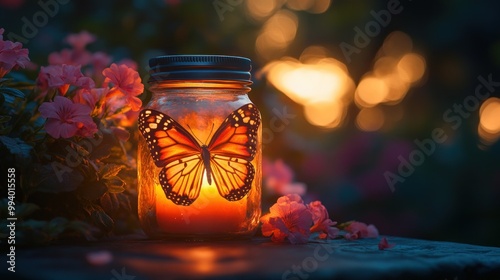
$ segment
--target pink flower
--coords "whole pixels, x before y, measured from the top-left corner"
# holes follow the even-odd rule
[[[270,207],[270,213],[261,217],[262,227],[262,234],[265,236],[272,236],[272,241],[277,242],[282,242],[287,238],[292,244],[305,243],[307,242],[310,235],[309,229],[312,223],[312,218],[311,214],[303,203],[302,199],[297,195],[287,195],[279,198],[276,204]]]
[[[82,88],[84,89],[79,89],[74,96],[73,98],[73,102],[86,105],[93,109],[95,108],[97,103],[106,95],[109,89],[107,88],[94,88],[88,89]]]
[[[354,240],[360,238],[377,238],[379,235],[377,228],[373,225],[368,225],[368,227],[365,223],[353,221],[345,228],[348,232],[345,236],[346,239],[350,240]]]
[[[395,244],[389,243],[388,242],[386,238],[384,236],[380,241],[378,245],[379,250],[382,250],[391,248],[395,246]]]
[[[45,124],[45,128],[48,134],[55,138],[69,138],[77,135],[85,137],[89,137],[97,132],[97,127],[90,116],[91,108],[82,104],[76,104],[66,97],[56,96],[53,102],[45,102],[39,107],[39,111],[43,117],[48,118]]]
[[[300,204],[304,204],[304,202],[300,196],[301,195],[295,194],[288,194],[279,198],[278,198],[277,202],[280,203],[288,203],[295,202]]]
[[[102,73],[105,76],[104,85],[112,84],[112,87],[107,95],[107,97],[112,99],[117,102],[122,102],[134,111],[138,111],[142,105],[142,101],[136,97],[142,93],[144,89],[144,86],[141,82],[138,72],[125,65],[118,65],[114,63],[108,68],[104,69]]]
[[[21,7],[25,2],[25,0],[0,0],[0,6],[2,6],[9,9],[17,9]],[[0,38],[1,40],[1,36]]]
[[[86,254],[86,259],[89,264],[97,266],[105,265],[109,263],[113,260],[113,255],[108,251],[98,251],[96,252],[90,252]]]
[[[81,31],[80,33],[68,35],[65,39],[66,42],[70,45],[76,50],[84,50],[86,46],[90,43],[94,42],[97,38],[92,34],[86,31]]]
[[[102,74],[102,72],[105,68],[109,66],[112,61],[112,57],[107,54],[103,52],[96,52],[91,55],[90,62],[92,66],[87,69],[86,76],[93,77],[96,84],[101,85],[102,85],[105,78]]]
[[[333,239],[338,235],[339,231],[336,227],[332,227],[338,223],[333,221],[329,217],[328,211],[320,201],[313,201],[307,205],[308,208],[312,215],[313,223],[314,223],[310,230],[311,233],[316,232],[320,232],[319,238],[323,239],[329,238]]]
[[[59,52],[54,52],[49,54],[48,61],[50,65],[59,65],[64,64],[77,66],[80,65],[87,65],[91,63],[92,56],[89,51],[83,50],[64,49]]]
[[[116,64],[122,64],[128,66],[128,67],[134,69],[132,70],[137,70],[138,68],[138,67],[137,63],[133,60],[126,58],[125,58],[121,60]]]
[[[47,90],[53,88],[57,88],[60,94],[65,95],[71,85],[87,89],[93,88],[95,85],[93,80],[85,76],[81,73],[80,66],[66,65],[50,65],[45,67],[41,67],[41,70],[38,77],[38,84],[42,91],[46,93]]]
[[[3,36],[4,30],[2,27],[0,30],[0,79],[13,69],[20,67],[24,68],[29,62],[28,53],[29,53],[28,49],[22,48],[22,44],[19,42],[3,41]]]
[[[265,186],[273,193],[280,195],[284,195],[292,193],[295,193],[300,195],[304,195],[306,191],[306,185],[303,183],[293,182],[293,173],[292,169],[288,166],[280,159],[279,159],[274,162],[270,162],[264,158],[263,163],[263,173],[265,182]]]
[[[129,110],[127,112],[113,116],[113,118],[117,123],[119,126],[124,127],[131,127],[136,124],[139,115],[139,111],[133,111]]]

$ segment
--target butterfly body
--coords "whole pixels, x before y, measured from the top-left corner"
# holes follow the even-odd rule
[[[170,116],[156,110],[148,109],[141,111],[139,118],[139,128],[146,141],[155,165],[162,168],[159,175],[160,184],[167,198],[178,205],[189,205],[196,200],[200,193],[204,176],[210,186],[214,182],[220,195],[230,201],[239,201],[250,191],[255,174],[255,169],[252,163],[257,151],[257,132],[260,125],[260,114],[255,106],[250,103],[235,110],[225,119],[216,131],[208,144],[200,144],[195,137]]]
[[[202,151],[201,155],[203,163],[204,163],[204,167],[206,171],[207,181],[210,186],[212,183],[211,176],[212,172],[210,164],[211,155],[207,145],[202,145],[201,147]]]

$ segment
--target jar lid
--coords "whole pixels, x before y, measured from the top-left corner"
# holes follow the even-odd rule
[[[251,60],[244,57],[220,55],[168,55],[155,57],[149,60],[150,74],[149,83],[169,80],[231,80],[251,83]]]

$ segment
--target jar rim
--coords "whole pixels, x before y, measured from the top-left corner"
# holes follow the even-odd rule
[[[149,60],[150,74],[149,83],[176,80],[227,80],[251,83],[251,76],[250,72],[252,68],[250,59],[245,57],[238,56],[218,55],[166,55],[152,58]]]

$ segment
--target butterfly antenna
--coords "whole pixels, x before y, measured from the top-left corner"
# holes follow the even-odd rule
[[[212,122],[212,125],[209,135],[208,135],[205,143],[209,142],[208,141],[208,138],[209,140],[211,136],[214,128],[214,124]]]
[[[187,125],[188,128],[192,136],[200,143],[204,144],[194,133],[189,125]]]

